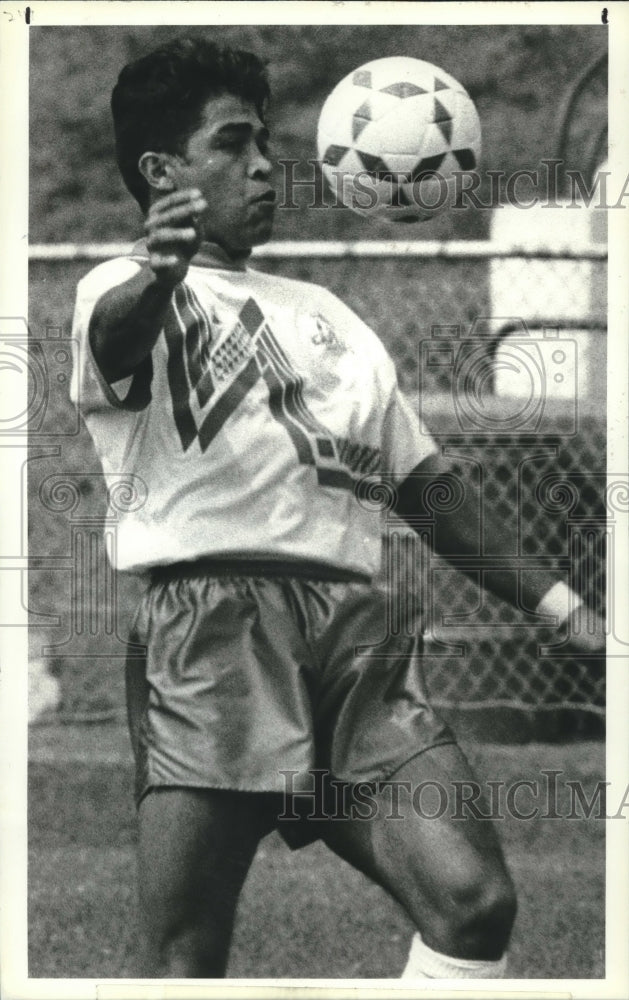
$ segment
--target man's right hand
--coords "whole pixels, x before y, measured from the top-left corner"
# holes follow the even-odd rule
[[[186,276],[190,262],[201,243],[203,227],[200,217],[207,209],[207,203],[197,189],[176,191],[158,200],[151,207],[144,223],[149,257],[149,267],[143,267],[132,277],[104,293],[95,304],[89,326],[89,336],[93,355],[106,382],[113,383],[133,373],[152,351],[161,330],[171,302],[172,291]]]
[[[159,282],[173,287],[183,280],[187,273],[190,261],[198,250],[202,239],[201,224],[198,217],[209,207],[198,189],[176,190],[160,199],[151,206],[145,221],[145,230],[147,246],[149,253],[149,265]]]

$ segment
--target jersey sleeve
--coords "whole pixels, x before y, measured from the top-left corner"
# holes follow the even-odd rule
[[[70,395],[72,401],[84,416],[113,409],[137,410],[143,408],[150,397],[150,359],[133,375],[111,385],[104,378],[93,356],[89,335],[89,325],[97,302],[107,292],[133,277],[141,268],[141,264],[128,258],[119,258],[100,265],[87,274],[78,284],[72,327],[73,367]]]
[[[396,484],[401,483],[417,465],[430,455],[436,453],[437,447],[430,433],[422,422],[408,398],[403,394],[396,380],[391,392],[383,423],[382,441],[383,473]]]
[[[374,415],[380,422],[380,441],[383,475],[397,484],[404,480],[419,463],[438,450],[430,433],[421,420],[415,408],[399,386],[394,363],[380,339],[367,324],[344,303],[326,290],[324,294],[323,301],[350,339],[359,357],[371,366],[372,377],[370,391],[373,397]]]

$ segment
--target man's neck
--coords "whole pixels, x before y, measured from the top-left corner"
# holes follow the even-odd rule
[[[209,242],[203,242],[200,247],[199,250],[192,260],[192,265],[227,268],[231,270],[244,270],[247,262],[251,254],[251,250],[246,250],[230,253],[218,244]]]

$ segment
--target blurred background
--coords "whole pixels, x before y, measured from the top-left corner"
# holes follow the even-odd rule
[[[512,520],[517,552],[568,558],[576,517],[602,517],[603,500],[593,480],[583,481],[583,472],[601,476],[604,450],[606,284],[604,212],[506,208],[450,210],[425,223],[402,227],[368,222],[344,208],[307,209],[310,191],[297,190],[298,210],[278,209],[274,240],[377,239],[484,240],[487,249],[477,258],[445,251],[429,257],[328,257],[312,254],[261,259],[253,265],[325,285],[341,297],[379,334],[395,360],[400,381],[442,444],[485,470],[487,502]],[[317,119],[326,95],[343,76],[366,61],[388,55],[410,55],[434,62],[460,80],[477,104],[483,135],[481,199],[490,201],[486,171],[543,170],[541,160],[557,157],[566,169],[581,170],[587,183],[606,156],[606,31],[601,27],[555,26],[388,27],[352,26],[188,28],[190,35],[209,34],[219,42],[251,49],[268,60],[273,92],[271,117],[273,157],[300,160],[297,176],[312,177]],[[36,259],[31,263],[30,335],[46,339],[69,336],[75,282],[94,265],[80,256],[87,243],[97,254],[99,242],[132,241],[141,233],[141,213],[119,178],[114,157],[109,98],[121,66],[185,30],[179,27],[32,28],[31,51],[30,244],[74,244],[75,259]],[[539,659],[539,634],[497,601],[481,597],[477,586],[437,563],[432,579],[436,607],[455,605],[447,633],[451,644],[466,638],[466,658],[444,654],[426,663],[434,697],[455,713],[463,705],[527,708],[526,728],[537,708],[586,708],[588,716],[559,723],[559,731],[600,726],[604,677],[591,665]],[[477,317],[508,317],[478,343],[490,362],[514,360],[519,333],[508,328],[514,317],[527,323],[530,337],[541,343],[546,329],[562,330],[579,356],[558,396],[548,369],[540,422],[510,420],[530,386],[493,378],[488,419],[462,439],[453,401],[455,369],[425,363],[435,327],[455,329],[464,340]],[[51,392],[46,418],[37,439],[65,427],[61,458],[31,461],[31,552],[60,555],[70,550],[73,519],[105,516],[107,501],[89,437],[75,417],[64,391]],[[69,622],[71,576],[57,570],[30,573],[35,645],[52,642],[47,664],[61,682],[61,712],[119,711],[122,697],[117,663],[103,654],[102,624]],[[586,543],[579,537],[577,586],[592,606],[602,606],[602,539]],[[60,468],[79,474],[81,501],[76,511],[45,499],[51,473],[58,473]],[[540,503],[535,490],[552,472],[569,475],[578,474],[576,504]],[[118,586],[122,633],[134,605],[138,582],[127,578],[87,588],[103,603],[109,586]],[[598,249],[599,258],[547,259],[558,243]],[[540,257],[501,257],[498,251],[527,240],[542,250]],[[491,724],[512,734],[512,720],[503,712]],[[62,614],[52,631],[45,623]],[[445,627],[439,614],[431,626]],[[549,192],[540,184],[541,201]]]
[[[76,283],[94,265],[100,243],[133,241],[141,231],[141,214],[117,174],[108,100],[121,66],[178,34],[208,34],[218,41],[253,50],[268,60],[272,85],[272,152],[276,158],[314,159],[317,116],[331,88],[350,71],[372,59],[404,54],[436,63],[462,83],[477,105],[483,131],[482,171],[540,170],[540,160],[556,157],[590,181],[607,156],[607,31],[602,26],[506,26],[74,27],[30,28],[30,242],[33,247],[29,300],[29,335],[57,380],[32,428],[28,469],[31,644],[31,975],[133,975],[132,948],[118,929],[132,918],[132,845],[131,766],[124,728],[123,661],[126,633],[141,588],[136,578],[116,578],[107,567],[103,534],[115,545],[117,507],[104,485],[90,439],[68,401],[67,345]],[[486,500],[513,526],[514,555],[553,558],[594,610],[604,611],[605,518],[610,512],[602,483],[605,467],[606,262],[603,211],[451,210],[426,223],[400,228],[372,224],[342,208],[309,211],[298,192],[299,209],[277,211],[274,240],[443,240],[437,253],[393,256],[260,255],[253,266],[326,285],[346,302],[380,335],[395,361],[400,383],[455,462],[473,464],[483,479]],[[435,559],[429,564],[431,601],[422,609],[435,638],[424,664],[432,697],[460,732],[474,764],[488,777],[533,776],[553,764],[588,785],[601,775],[604,762],[604,666],[540,653],[542,643],[562,641],[557,631],[540,629]],[[380,945],[383,928],[402,967],[408,926],[393,905],[315,846],[294,857],[271,838],[247,884],[236,935],[230,975],[390,976],[391,966]],[[512,975],[525,977],[600,976],[603,969],[604,825],[589,824],[505,824],[504,834],[522,902],[513,951]],[[462,434],[454,402],[455,366],[431,369],[426,352],[437,326],[473,336],[479,316],[522,319],[534,345],[556,336],[574,345],[579,362],[568,373],[569,393],[554,393],[544,348],[540,364],[547,377],[539,410],[541,422],[510,423],[508,416],[522,407],[522,385],[494,377],[483,422]],[[383,581],[395,593],[409,584],[399,565],[405,539],[393,523],[385,535]],[[491,363],[521,349],[522,330],[505,321],[481,342]],[[466,255],[464,241],[483,241],[482,253]],[[538,251],[518,256],[512,247],[531,243]],[[54,254],[56,244],[72,244],[70,255]],[[559,245],[573,242],[575,251],[563,257]],[[302,889],[315,884],[315,903]],[[278,885],[269,893],[269,866]],[[555,906],[539,906],[551,892]],[[334,928],[348,929],[342,943]],[[478,194],[489,197],[486,178]]]
[[[330,90],[349,72],[369,60],[395,55],[406,55],[432,62],[459,80],[476,103],[483,128],[482,170],[539,169],[540,159],[556,156],[564,98],[573,82],[592,60],[607,53],[607,30],[602,26],[278,26],[199,27],[33,27],[29,35],[31,59],[30,242],[103,241],[134,239],[141,226],[141,216],[119,178],[115,164],[109,106],[111,90],[123,65],[178,35],[209,35],[218,42],[251,50],[268,61],[273,97],[270,118],[275,156],[303,160],[316,158],[315,137],[319,111]],[[345,209],[326,211],[278,212],[275,239],[375,238],[364,221]],[[567,166],[587,171],[592,143],[606,125],[605,74],[583,92],[571,125]],[[441,238],[468,235],[480,238],[488,234],[489,212],[450,212],[398,238]]]

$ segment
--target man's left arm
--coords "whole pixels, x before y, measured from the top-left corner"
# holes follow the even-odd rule
[[[433,547],[436,552],[456,563],[461,571],[474,578],[478,577],[478,558],[483,550],[480,546],[481,536],[491,542],[491,554],[483,557],[482,586],[516,607],[553,616],[559,625],[569,620],[570,643],[576,653],[604,654],[604,625],[598,616],[590,617],[591,631],[579,628],[579,620],[585,609],[580,598],[572,592],[558,571],[542,567],[533,572],[518,572],[512,525],[506,520],[497,516],[487,504],[483,504],[479,485],[471,474],[453,470],[451,462],[440,454],[430,454],[396,489],[395,512],[412,527],[426,523],[425,518],[429,517],[433,527]],[[453,491],[457,493],[457,504],[429,504],[429,497]],[[470,569],[462,565],[459,557],[477,557]],[[491,567],[492,555],[498,565]]]

